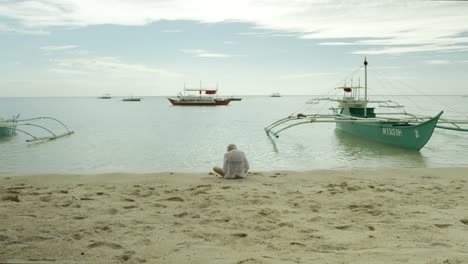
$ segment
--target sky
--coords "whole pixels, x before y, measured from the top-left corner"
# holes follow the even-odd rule
[[[276,92],[285,95],[314,95],[327,93],[331,89],[343,85],[352,72],[363,64],[364,57],[369,61],[369,93],[408,94],[468,94],[468,1],[435,1],[379,0],[371,1],[343,0],[136,0],[0,0],[0,97],[69,96],[99,96],[106,93],[117,96],[174,96],[185,87],[218,87],[220,95],[266,95]],[[363,79],[353,79],[354,84]]]

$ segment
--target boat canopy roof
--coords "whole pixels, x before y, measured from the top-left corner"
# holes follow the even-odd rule
[[[187,91],[196,91],[202,93],[200,92],[204,92],[206,94],[215,94],[217,93],[217,89],[200,89],[202,88],[192,89],[188,88],[184,90]]]

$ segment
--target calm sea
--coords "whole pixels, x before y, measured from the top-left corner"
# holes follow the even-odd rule
[[[327,113],[329,105],[304,105],[312,96],[286,96],[275,98],[264,96],[245,96],[241,102],[233,102],[228,106],[206,107],[190,107],[172,106],[165,97],[146,97],[140,102],[123,102],[120,97],[107,100],[92,98],[0,98],[0,117],[6,118],[19,113],[22,118],[49,116],[60,119],[76,132],[72,135],[52,141],[37,143],[26,143],[27,135],[22,134],[6,139],[0,139],[0,175],[44,174],[49,173],[72,174],[87,174],[121,172],[143,173],[152,172],[209,172],[214,165],[221,165],[226,145],[234,143],[245,152],[254,171],[365,168],[412,167],[447,167],[468,165],[468,134],[436,129],[431,141],[420,151],[410,151],[366,141],[335,130],[335,123],[308,124],[289,129],[280,134],[280,138],[271,141],[263,129],[274,121],[310,107]],[[445,115],[468,114],[468,97],[456,96],[420,96],[398,97],[393,98],[407,106],[408,110],[432,115],[441,110],[447,111]]]

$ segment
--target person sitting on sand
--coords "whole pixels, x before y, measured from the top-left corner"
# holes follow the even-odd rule
[[[245,155],[242,151],[238,150],[236,144],[229,144],[227,147],[227,153],[224,154],[224,159],[223,168],[217,167],[213,167],[213,171],[222,176],[226,179],[241,178],[245,178],[246,174],[249,169],[249,164],[247,159]]]

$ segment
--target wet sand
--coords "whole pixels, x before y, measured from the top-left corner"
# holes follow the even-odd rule
[[[273,263],[468,263],[468,168],[425,169],[337,170],[299,172],[286,171],[268,172],[251,172],[247,179],[225,180],[210,173],[194,174],[177,173],[82,175],[44,175],[0,177],[0,263],[234,263],[238,264]]]

